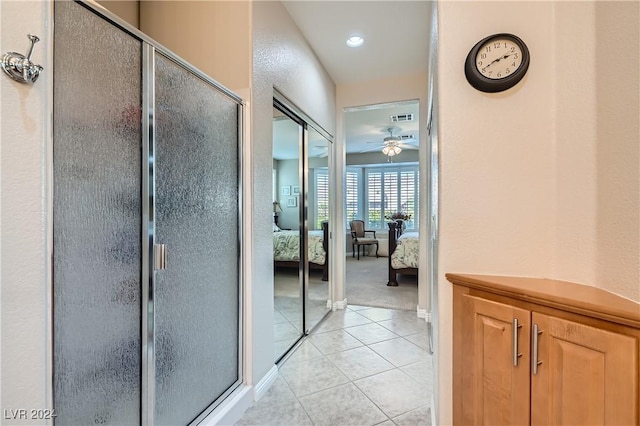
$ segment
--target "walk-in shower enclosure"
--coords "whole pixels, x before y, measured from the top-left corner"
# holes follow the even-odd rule
[[[202,419],[241,383],[241,190],[242,100],[131,27],[85,3],[57,0],[54,4],[53,293],[53,397],[57,424],[83,425],[92,424],[187,424]]]

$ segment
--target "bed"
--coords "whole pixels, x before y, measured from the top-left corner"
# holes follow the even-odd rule
[[[284,230],[276,231],[274,226],[273,238],[274,264],[275,267],[299,267],[300,247],[300,234],[298,230]],[[315,230],[309,231],[308,252],[308,261],[310,270],[318,270],[322,271],[322,281],[328,281],[328,222],[322,222],[322,230]]]
[[[418,275],[419,251],[419,236],[418,232],[402,232],[402,221],[388,222],[389,232],[388,280],[387,286],[398,286],[397,278],[397,274]]]

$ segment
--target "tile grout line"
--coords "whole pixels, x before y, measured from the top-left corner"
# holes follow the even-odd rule
[[[347,382],[339,384],[304,395],[298,396],[294,391],[289,382],[280,371],[292,359],[288,359],[278,369],[278,375],[284,382],[296,403],[300,406],[312,425],[316,425],[310,414],[302,403],[300,399],[322,392],[344,386],[351,385],[385,416],[386,420],[372,424],[377,425],[388,421],[395,425],[394,419],[378,405],[371,398],[355,381],[365,379],[386,372],[396,371],[404,376],[408,377],[412,382],[421,385],[421,381],[413,377],[402,369],[428,360],[430,355],[426,349],[408,339],[406,337],[419,335],[421,331],[404,335],[399,334],[393,330],[384,326],[379,322],[400,318],[402,322],[403,316],[375,320],[359,313],[356,317],[362,317],[370,322],[345,326],[344,324],[333,330],[316,331],[305,337],[305,341],[314,348],[321,355],[316,357],[312,355],[307,359],[302,359],[293,363],[322,360],[332,366],[347,379]],[[353,380],[328,356],[349,352],[361,348],[366,348],[386,362],[393,368],[379,372],[369,374]],[[427,355],[427,357],[401,366],[395,364],[370,346],[390,341],[401,337],[404,341]],[[326,353],[314,344],[310,337],[338,331],[342,331],[361,345],[354,348],[341,349],[335,352]],[[370,343],[366,343],[362,340],[347,330],[351,328],[374,324],[383,328],[396,336]],[[427,403],[398,414],[394,418],[399,417],[428,405]],[[359,311],[347,310],[345,312],[357,313]],[[293,325],[281,312],[286,321]],[[387,308],[374,308],[372,309],[387,309]],[[359,309],[363,311],[371,308]],[[297,346],[296,351],[301,348]]]
[[[370,347],[370,345],[400,338],[418,349],[425,352],[427,351],[407,339],[403,336],[398,335],[393,331],[388,329],[379,323],[379,321],[387,321],[391,319],[385,319],[377,321],[360,314],[371,321],[370,323],[361,324],[339,328],[334,330],[326,330],[318,334],[329,333],[327,332],[342,330],[355,339],[364,345],[359,347],[342,350],[328,354],[321,351],[324,358],[328,361],[350,381],[347,383],[338,385],[314,392],[308,395],[304,395],[305,397],[311,395],[341,386],[343,386],[349,383],[356,387],[362,395],[366,398],[387,417],[387,420],[375,424],[383,423],[388,420],[395,424],[392,417],[388,414],[369,397],[357,384],[354,379],[353,381],[342,369],[327,356],[350,351],[364,347],[370,350],[394,367],[383,372],[387,372],[395,370],[404,375],[417,384],[421,383],[402,370],[402,367],[419,363],[420,361],[413,362],[400,366],[395,364],[374,349]],[[388,330],[396,335],[396,337],[368,344],[364,342],[356,336],[349,333],[348,329],[362,325],[367,325],[369,324],[376,324]],[[382,372],[379,372],[355,379],[359,380],[374,376]],[[401,413],[394,417],[398,417],[408,413],[420,407],[418,407]],[[409,335],[418,334],[421,332],[416,332]]]

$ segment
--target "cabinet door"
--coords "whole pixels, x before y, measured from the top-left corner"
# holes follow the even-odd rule
[[[459,330],[460,336],[460,364],[456,373],[462,374],[457,380],[461,401],[454,419],[454,424],[495,425],[521,425],[529,423],[530,387],[529,357],[530,351],[530,312],[504,304],[486,300],[464,294],[457,314],[462,326]],[[516,318],[519,326],[513,325]]]
[[[537,374],[532,375],[532,425],[638,425],[638,341],[633,337],[608,331],[534,312],[531,321],[539,327],[537,360],[541,362],[538,366]]]

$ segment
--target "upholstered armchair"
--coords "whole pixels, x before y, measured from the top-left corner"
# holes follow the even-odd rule
[[[355,258],[355,252],[357,248],[357,258],[359,261],[360,253],[360,247],[375,245],[376,249],[376,259],[378,256],[378,248],[379,244],[376,238],[376,231],[372,230],[365,230],[365,222],[361,220],[354,220],[350,222],[350,227],[352,239],[352,254]],[[374,237],[367,237],[367,234],[372,234]],[[365,250],[363,247],[363,255],[365,254]]]

